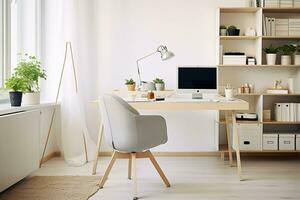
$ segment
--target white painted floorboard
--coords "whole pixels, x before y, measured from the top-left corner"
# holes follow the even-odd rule
[[[244,176],[247,180],[240,182],[236,173],[236,168],[229,166],[217,157],[158,157],[157,160],[171,183],[171,188],[166,188],[151,164],[149,160],[139,159],[137,163],[138,192],[140,199],[151,200],[233,200],[239,199],[248,200],[274,200],[285,199],[300,200],[300,161],[299,157],[278,158],[279,157],[257,158],[253,157],[243,158]],[[111,175],[102,189],[90,199],[93,200],[126,200],[132,199],[131,192],[131,181],[127,179],[127,166],[128,162],[125,160],[118,160],[112,170]],[[48,176],[57,175],[91,175],[92,163],[89,163],[81,167],[70,167],[64,162],[62,158],[55,158],[44,164],[44,166],[32,175]],[[100,158],[97,175],[103,174],[105,168],[110,158]]]

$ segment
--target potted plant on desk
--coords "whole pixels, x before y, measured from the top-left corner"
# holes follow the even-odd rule
[[[42,79],[46,79],[46,72],[45,70],[41,68],[41,62],[34,56],[29,56],[25,54],[26,58],[21,59],[21,60],[18,64],[16,69],[15,70],[16,75],[23,78],[26,82],[26,88],[24,92],[23,99],[23,104],[26,105],[35,105],[40,104],[40,95],[39,80]]]
[[[15,74],[10,77],[10,78],[6,80],[5,85],[6,89],[8,89],[10,90],[9,94],[11,105],[12,106],[21,106],[22,100],[23,91],[26,89],[26,81],[24,78],[20,77],[19,77]]]
[[[165,84],[163,79],[156,78],[154,81],[153,79],[153,81],[155,85],[156,90],[159,91],[163,91],[165,88]]]
[[[271,44],[270,46],[263,49],[266,54],[266,57],[267,65],[275,65],[276,63],[276,57],[278,52],[278,48],[277,47],[273,47]]]
[[[292,60],[291,58],[292,54],[296,51],[296,47],[292,45],[284,45],[278,48],[278,49],[281,54],[281,65],[291,65],[291,60]]]
[[[130,91],[135,91],[135,87],[136,85],[135,81],[131,78],[132,79],[125,79],[125,84],[127,87],[129,92]]]
[[[237,27],[233,25],[232,25],[227,28],[227,32],[229,36],[239,36],[240,32],[240,29],[237,29]]]

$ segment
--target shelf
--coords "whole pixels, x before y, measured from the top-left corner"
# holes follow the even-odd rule
[[[263,8],[263,12],[266,13],[300,13],[300,8]]]
[[[300,153],[300,151],[298,150],[242,150],[239,152],[248,153]],[[222,144],[220,145],[219,146],[219,151],[224,152],[228,152],[228,145],[226,144]],[[235,150],[231,150],[234,152],[235,152]]]
[[[255,121],[240,120],[235,121],[238,123],[236,124],[260,124],[263,122]],[[225,119],[220,119],[218,123],[221,124],[226,124],[226,123]]]
[[[261,38],[258,36],[220,36],[220,40],[255,40]]]
[[[269,68],[267,67],[272,68],[276,67],[279,68],[300,68],[300,65],[218,65],[218,67],[240,67],[255,68],[260,68],[258,67],[265,68]]]
[[[221,9],[220,7],[220,12],[223,13],[253,13],[257,12],[260,8],[250,7],[222,7]]]
[[[262,36],[262,39],[271,40],[300,40],[300,36]]]
[[[264,121],[263,124],[276,125],[300,125],[300,122],[286,122],[272,121]]]
[[[246,94],[247,93],[243,94],[236,94],[236,96],[261,96],[259,95],[266,96],[300,96],[300,94],[274,94],[260,93],[252,93]]]

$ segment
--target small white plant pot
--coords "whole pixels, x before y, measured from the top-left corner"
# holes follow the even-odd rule
[[[156,83],[155,85],[156,91],[164,91],[165,89],[165,84],[163,83]]]
[[[300,55],[295,55],[294,58],[294,65],[300,65]]]
[[[227,29],[220,29],[220,35],[222,36],[226,36],[227,34]]]
[[[291,56],[289,55],[282,55],[281,58],[281,65],[291,65]]]
[[[40,104],[40,93],[38,92],[35,92],[31,93],[23,93],[22,104],[23,105],[36,105]]]
[[[276,63],[276,58],[277,54],[266,54],[267,65],[275,65]]]

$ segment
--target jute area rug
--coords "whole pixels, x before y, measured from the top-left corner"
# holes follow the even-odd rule
[[[37,176],[25,179],[16,184],[4,192],[0,193],[0,200],[86,200],[90,198],[94,194],[98,191],[97,183],[101,177],[89,176]]]

